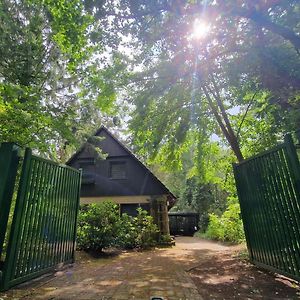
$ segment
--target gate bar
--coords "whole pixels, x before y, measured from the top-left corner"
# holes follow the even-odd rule
[[[1,210],[0,211],[0,259],[1,259],[3,247],[7,226],[11,204],[13,196],[15,182],[18,168],[20,147],[14,143],[2,143],[0,149],[0,203]]]
[[[13,255],[9,255],[8,259],[6,258],[3,271],[5,275],[0,283],[1,284],[0,289],[3,290],[8,288],[9,284],[9,279],[14,269],[13,265],[17,262],[14,260],[14,256],[16,250],[17,244],[20,240],[20,236],[15,235],[17,234],[12,234],[13,238],[8,244],[7,252]],[[26,194],[27,186],[24,180],[26,181],[28,180],[28,176],[30,165],[30,159],[28,159],[31,155],[31,151],[28,147],[25,152],[25,156],[23,162],[21,176],[23,180],[20,184],[16,202],[15,211],[21,211],[25,203],[18,201],[22,195]],[[13,219],[11,228],[11,232],[14,233],[20,225],[21,217],[21,213],[15,214]]]

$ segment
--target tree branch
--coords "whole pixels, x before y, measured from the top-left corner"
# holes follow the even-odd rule
[[[213,102],[213,101],[207,89],[203,84],[201,87],[208,101],[209,106],[210,106],[215,117],[220,127],[232,150],[237,158],[239,162],[243,161],[244,159],[239,146],[236,136],[235,136],[231,127],[231,125],[228,129],[224,124],[222,118],[219,113],[217,108]]]
[[[241,128],[244,121],[250,108],[253,103],[255,99],[255,97],[257,93],[257,92],[256,90],[254,94],[251,99],[251,100],[248,105],[244,114],[238,128],[237,133],[237,139],[239,140]]]
[[[300,50],[300,36],[290,29],[281,25],[277,24],[273,22],[261,13],[256,10],[252,10],[252,11],[243,12],[239,11],[237,11],[233,14],[239,15],[238,16],[247,18],[251,20],[260,26],[265,28],[278,35],[289,41],[294,46],[296,50]]]

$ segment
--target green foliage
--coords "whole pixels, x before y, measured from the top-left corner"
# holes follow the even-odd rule
[[[80,211],[78,224],[77,237],[77,245],[79,249],[90,251],[100,251],[105,248],[113,246],[127,249],[140,248],[145,249],[157,245],[158,237],[158,228],[153,222],[153,218],[145,211],[139,208],[137,216],[133,217],[124,214],[120,217],[117,205],[110,201],[105,201],[98,204],[92,204],[82,207]]]
[[[174,242],[171,236],[169,235],[160,235],[159,240],[159,245],[162,246],[172,246],[170,245],[174,244]]]
[[[138,208],[138,213],[137,217],[134,218],[134,224],[138,233],[136,241],[137,246],[143,248],[147,248],[155,246],[157,244],[158,230],[157,226],[153,223],[153,219],[152,217],[148,215],[147,211],[145,211],[140,208]]]
[[[86,48],[87,42],[88,42],[86,32],[87,27],[92,24],[92,17],[84,12],[82,1],[76,0],[46,0],[43,4],[50,16],[51,27],[53,31],[53,39],[58,45],[62,52],[69,56],[69,69],[73,70],[78,62],[88,55],[88,52]],[[36,2],[40,4],[40,1]]]
[[[201,222],[204,228],[208,213],[221,214],[224,210],[224,194],[235,195],[233,176],[230,171],[231,163],[236,159],[229,152],[229,147],[236,153],[237,148],[246,157],[275,144],[287,132],[300,128],[300,72],[299,1],[231,1],[204,1],[199,1],[121,0],[116,3],[112,1],[72,0],[2,0],[0,4],[0,142],[9,141],[36,148],[39,152],[58,160],[65,160],[83,138],[92,132],[106,116],[117,116],[129,107],[130,113],[129,127],[135,151],[153,166],[159,166],[166,175],[171,186],[180,196],[178,207],[202,211]],[[208,36],[196,40],[192,38],[193,22],[196,18],[211,23]],[[120,53],[124,46],[128,51],[130,59]],[[213,185],[221,194],[212,196]],[[233,210],[229,199],[227,211]],[[211,216],[212,225],[218,222]],[[219,236],[225,239],[225,232]],[[196,178],[196,183],[188,180]]]
[[[277,143],[287,131],[295,130],[300,126],[299,85],[300,74],[299,37],[299,5],[298,1],[223,1],[171,1],[121,0],[116,7],[104,0],[101,6],[92,0],[85,3],[86,8],[103,26],[105,34],[112,33],[130,36],[127,45],[132,51],[132,60],[127,69],[133,70],[129,83],[123,91],[132,106],[132,111],[129,125],[135,150],[154,167],[159,166],[164,172],[168,172],[172,176],[165,176],[180,196],[177,208],[197,210],[203,214],[202,223],[204,228],[208,213],[214,213],[211,218],[211,232],[217,223],[223,231],[215,235],[230,241],[235,230],[239,240],[240,219],[234,214],[238,205],[230,199],[236,195],[231,168],[231,163],[258,152]],[[194,19],[209,23],[210,29],[206,36],[196,40],[192,38]],[[220,194],[212,197],[212,186],[216,186]],[[110,15],[113,21],[108,29],[106,15]],[[229,148],[235,153],[236,158],[230,153]],[[188,181],[195,177],[197,182]],[[119,43],[116,38],[111,42]]]
[[[3,0],[0,4],[0,17],[1,21],[0,42],[0,142],[9,141],[34,148],[42,154],[53,159],[65,161],[70,147],[73,152],[75,146],[83,140],[83,136],[90,134],[99,126],[104,115],[117,113],[113,108],[116,97],[116,87],[118,80],[123,82],[126,78],[122,59],[120,55],[110,53],[107,59],[100,58],[103,52],[102,38],[101,31],[92,16],[85,10],[83,1],[49,0],[42,1],[32,0],[19,1],[13,0]],[[124,79],[117,78],[124,74]]]
[[[120,222],[119,213],[117,205],[110,201],[105,201],[98,204],[92,204],[82,207],[79,215],[77,235],[77,244],[79,249],[85,250],[102,251],[103,248],[109,247],[114,245],[119,232]]]
[[[209,218],[209,213],[213,213],[220,214],[224,211],[226,207],[226,203],[227,193],[222,190],[219,185],[213,184],[203,184],[197,177],[193,177],[186,180],[186,184],[182,189],[182,191],[176,204],[172,209],[174,211],[188,211],[195,212],[199,213],[199,230],[203,233],[206,229],[208,224]]]
[[[240,209],[238,203],[231,203],[228,207],[224,213],[219,217],[213,213],[209,215],[209,224],[205,236],[209,238],[228,242],[235,243],[239,243],[244,241],[244,234],[242,221],[240,215]]]
[[[147,211],[145,211],[140,208],[137,208],[138,213],[136,217],[131,217],[124,213],[121,218],[121,225],[119,235],[117,241],[117,243],[120,247],[128,249],[137,248],[143,248],[143,249],[152,247],[156,245],[158,236],[158,230],[157,226],[153,222],[153,218],[148,215]]]
[[[122,214],[121,219],[121,223],[120,230],[118,234],[116,244],[118,244],[121,248],[128,249],[132,249],[136,247],[137,247],[137,241],[138,233],[136,229],[135,225],[133,222],[133,217],[129,216],[126,214]]]
[[[169,179],[180,195],[175,210],[192,210],[201,213],[200,227],[204,230],[210,213],[207,235],[215,239],[237,242],[244,237],[237,202],[232,200],[236,193],[231,163],[238,159],[236,148],[240,149],[244,157],[248,157],[272,146],[282,139],[283,135],[300,127],[300,104],[299,100],[300,76],[299,1],[274,2],[270,1],[222,1],[204,1],[172,2],[165,4],[159,1],[145,1],[141,0],[129,6],[128,14],[132,16],[132,22],[125,27],[140,41],[140,52],[137,51],[136,60],[144,66],[133,75],[133,92],[129,92],[130,100],[135,106],[129,126],[133,136],[133,140],[137,150],[149,163],[160,166],[175,177],[181,179],[181,184]],[[210,27],[208,35],[196,40],[191,37],[194,19],[209,23]],[[217,186],[219,194],[213,197],[211,192],[213,184]],[[235,153],[236,158],[229,153],[229,147]],[[283,29],[288,31],[288,35],[282,35]]]
[[[200,173],[208,151],[212,144],[210,139],[213,134],[217,136],[222,147],[230,146],[237,156],[237,149],[241,148],[244,156],[257,152],[264,148],[274,144],[287,131],[299,128],[299,63],[299,2],[289,1],[273,4],[273,1],[258,1],[255,5],[249,1],[206,1],[172,2],[123,0],[114,12],[115,30],[126,35],[130,32],[131,40],[126,45],[132,49],[135,64],[139,66],[131,77],[131,84],[126,92],[130,101],[134,106],[130,126],[136,148],[142,156],[155,163],[161,163],[171,169],[183,169],[184,154],[192,148],[194,164],[193,174]],[[196,18],[211,25],[208,35],[198,40],[192,38],[193,22]],[[281,34],[286,30],[289,34]],[[98,7],[97,13],[102,9]]]

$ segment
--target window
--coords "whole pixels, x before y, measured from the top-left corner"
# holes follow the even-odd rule
[[[111,179],[125,179],[127,178],[126,169],[126,163],[124,162],[110,162],[110,173],[109,175]]]
[[[80,168],[84,168],[86,166],[91,165],[95,165],[95,158],[87,157],[83,157],[85,158],[79,158],[78,161]]]
[[[94,171],[95,159],[92,157],[86,157],[82,158],[79,158],[78,160],[79,166],[82,170],[82,184],[86,184],[84,185],[91,184],[95,184],[95,176]]]
[[[95,174],[90,172],[88,172],[84,170],[83,169],[81,183],[86,185],[95,184]]]
[[[149,215],[150,213],[150,208],[149,204],[142,204],[139,203],[135,204],[120,204],[120,208],[121,214],[123,214],[125,213],[130,216],[135,217],[136,217],[138,213],[137,210],[139,207],[148,212]]]
[[[137,208],[139,207],[138,204],[121,204],[121,207],[120,212],[121,210],[121,215],[125,213],[130,216],[135,217],[137,216]]]

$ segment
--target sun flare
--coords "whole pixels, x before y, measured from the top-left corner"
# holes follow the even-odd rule
[[[192,38],[196,39],[200,39],[203,38],[209,33],[210,29],[210,25],[206,22],[202,20],[196,19],[195,20],[193,25]]]

